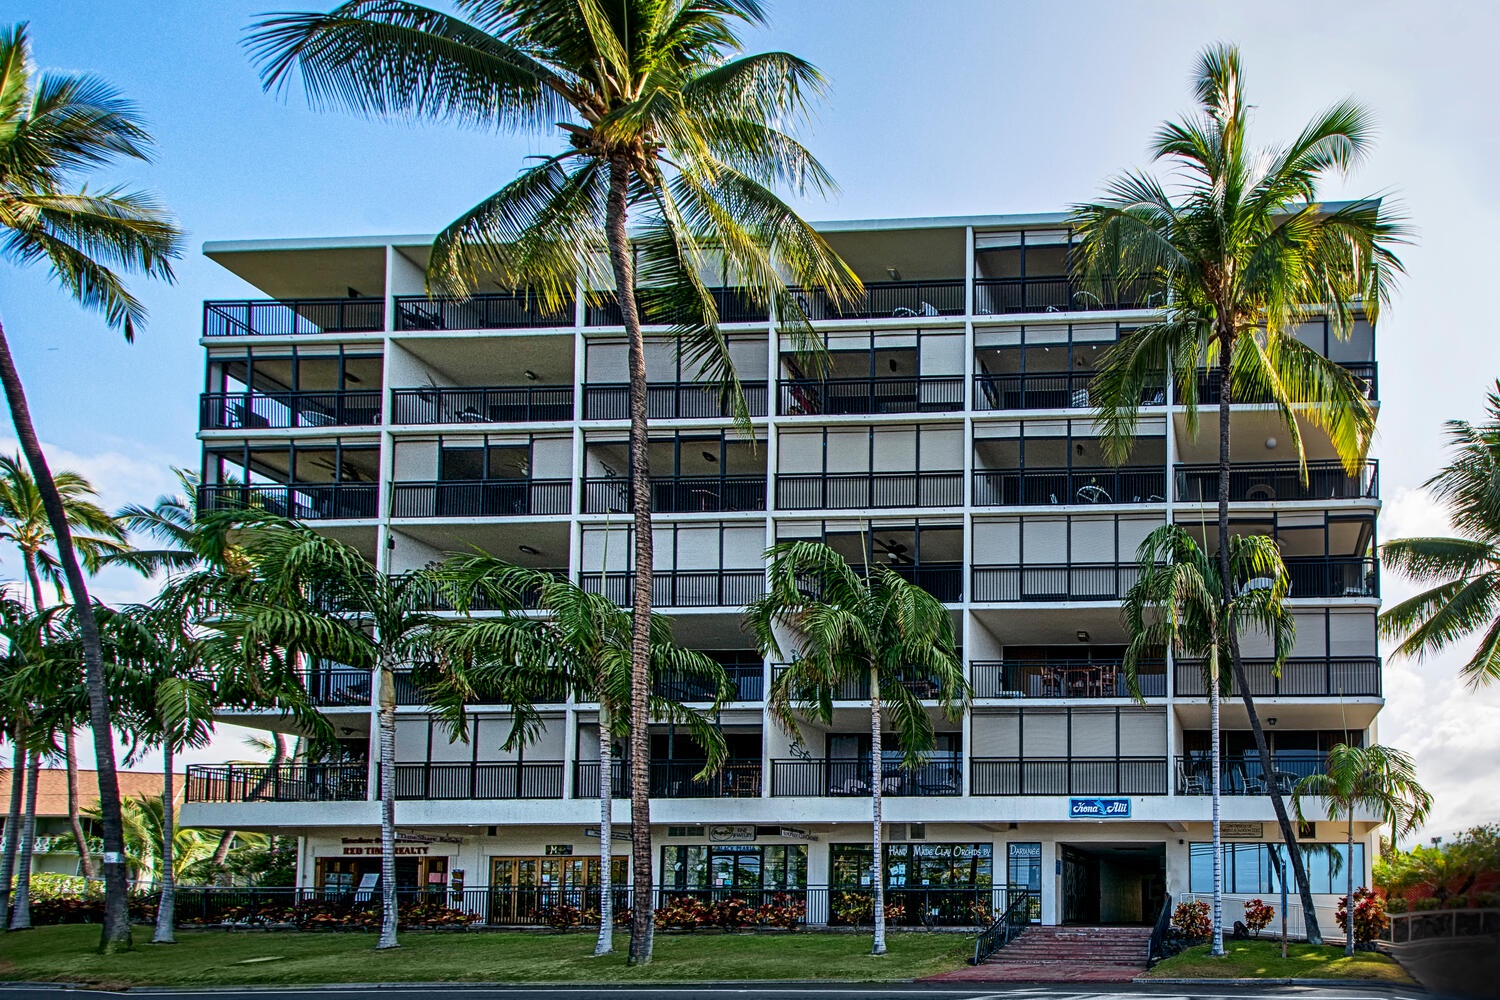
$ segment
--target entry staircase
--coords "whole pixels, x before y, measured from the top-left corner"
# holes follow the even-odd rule
[[[1151,927],[1031,926],[1026,927],[978,964],[936,978],[994,982],[1118,982],[1129,981],[1146,970],[1148,949],[1152,933]]]

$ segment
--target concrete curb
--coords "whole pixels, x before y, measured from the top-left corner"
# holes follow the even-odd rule
[[[157,994],[280,993],[288,992],[424,990],[457,992],[483,990],[605,989],[642,990],[689,987],[733,990],[745,988],[798,986],[803,987],[892,986],[913,985],[923,980],[906,978],[885,980],[850,980],[828,979],[800,980],[645,980],[637,982],[575,982],[557,981],[455,982],[451,981],[296,984],[277,984],[186,986],[125,986],[107,990],[95,984],[36,981],[0,981],[0,993],[7,989],[48,990],[74,992],[123,993],[147,995]]]
[[[1139,976],[1130,981],[1136,984],[1194,985],[1228,985],[1232,986],[1281,985],[1324,987],[1342,986],[1357,987],[1385,987],[1407,989],[1424,989],[1419,986],[1386,980],[1284,977],[1274,978],[1239,977],[1233,978],[1176,978]]]

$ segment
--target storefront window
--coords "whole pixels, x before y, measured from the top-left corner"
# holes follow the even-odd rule
[[[807,848],[802,845],[769,845],[711,844],[707,845],[669,845],[662,848],[662,883],[664,888],[685,890],[710,888],[748,890],[805,888],[807,876]]]
[[[921,888],[946,887],[989,888],[992,884],[992,843],[950,843],[946,844],[886,844],[886,885],[893,888]],[[870,845],[845,844],[831,846],[831,883],[840,887],[869,887],[872,883],[873,852]]]
[[[1283,844],[1227,843],[1222,845],[1223,869],[1225,892],[1246,894],[1261,894],[1280,892],[1278,870],[1285,856],[1285,848]],[[1347,882],[1347,845],[1335,843],[1300,845],[1311,891],[1320,894],[1344,894]],[[1189,891],[1207,893],[1213,890],[1212,869],[1213,852],[1211,843],[1192,843],[1190,849]],[[1366,884],[1364,844],[1355,843],[1353,859],[1355,885]]]

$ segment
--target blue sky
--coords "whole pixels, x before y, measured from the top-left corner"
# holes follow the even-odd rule
[[[1489,98],[1500,9],[1480,4],[1306,3],[1221,4],[859,0],[772,3],[773,29],[748,35],[750,49],[785,48],[813,60],[830,79],[831,97],[805,138],[841,183],[841,196],[803,208],[812,219],[1050,211],[1089,197],[1112,172],[1141,163],[1152,128],[1189,105],[1188,77],[1197,51],[1216,40],[1233,41],[1243,49],[1257,132],[1266,142],[1286,138],[1311,114],[1351,93],[1373,108],[1381,125],[1376,153],[1348,180],[1329,187],[1328,197],[1382,192],[1401,201],[1419,234],[1404,254],[1410,273],[1380,329],[1382,537],[1445,531],[1441,514],[1418,488],[1439,462],[1443,419],[1479,416],[1485,391],[1500,373],[1500,341],[1491,333],[1485,295],[1493,285],[1484,238],[1500,211],[1494,180],[1500,112]],[[363,120],[309,110],[298,91],[281,100],[264,94],[240,45],[243,29],[263,11],[305,7],[294,0],[12,0],[5,16],[30,20],[36,58],[44,67],[97,72],[142,106],[159,141],[157,162],[112,170],[99,179],[153,189],[178,215],[190,238],[176,286],[138,285],[153,318],[134,346],[75,308],[37,272],[0,265],[0,313],[28,385],[39,430],[60,461],[92,474],[110,501],[145,500],[171,486],[169,465],[197,466],[196,399],[204,376],[197,338],[202,300],[255,294],[197,252],[205,239],[431,232],[513,176],[525,156],[556,148],[556,137],[498,136]],[[1391,664],[1378,739],[1413,751],[1441,802],[1431,828],[1439,833],[1500,815],[1489,781],[1500,763],[1500,689],[1477,694],[1458,688],[1453,656],[1422,665]],[[117,600],[142,593],[140,583],[111,576],[100,587]],[[1387,576],[1388,600],[1404,592]]]

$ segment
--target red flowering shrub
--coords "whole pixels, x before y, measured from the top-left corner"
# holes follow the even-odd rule
[[[1378,939],[1390,926],[1383,899],[1376,893],[1364,887],[1355,889],[1354,928],[1354,936],[1357,944],[1363,945]],[[1342,896],[1338,904],[1336,918],[1341,929],[1347,927],[1348,917],[1348,896]]]
[[[1259,932],[1268,926],[1275,917],[1275,909],[1258,898],[1252,900],[1245,906],[1244,915],[1244,921],[1246,926],[1254,936],[1258,936]]]
[[[1172,926],[1187,940],[1195,942],[1208,939],[1212,932],[1209,903],[1201,900],[1181,902],[1175,909],[1172,919]]]

